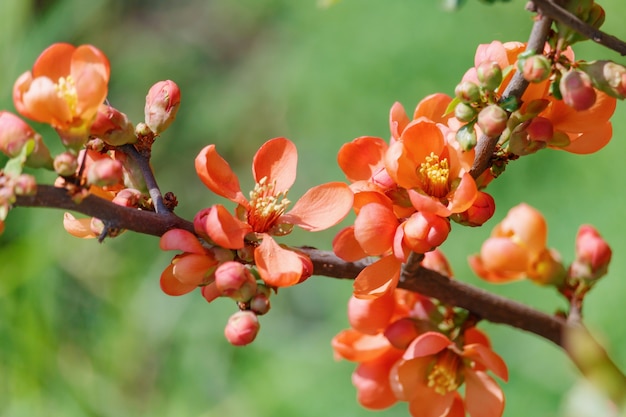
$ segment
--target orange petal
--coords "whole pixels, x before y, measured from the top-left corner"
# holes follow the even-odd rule
[[[244,247],[244,237],[253,230],[250,225],[241,221],[228,212],[224,206],[218,204],[212,207],[206,217],[206,221],[205,230],[209,237],[219,246],[229,249],[240,249]]]
[[[436,354],[452,344],[452,343],[444,334],[437,332],[430,331],[420,335],[414,340],[411,343],[407,348],[403,356],[404,360],[410,360],[416,358],[423,357]]]
[[[27,111],[26,115],[34,120],[45,123],[49,123],[57,126],[68,125],[72,120],[72,115],[70,109],[66,100],[58,94],[55,84],[49,79],[45,77],[33,78],[27,91],[25,91],[21,97],[22,102]]]
[[[353,262],[366,257],[367,255],[360,246],[354,235],[354,226],[350,226],[341,230],[335,237],[332,242],[333,252],[341,259],[348,262]]]
[[[419,165],[432,153],[439,156],[443,152],[445,145],[445,141],[442,133],[435,123],[424,119],[420,119],[409,124],[401,136],[401,140],[405,142],[406,149],[409,153],[411,158]]]
[[[479,363],[491,371],[506,382],[508,379],[508,370],[506,364],[502,358],[488,347],[481,344],[469,344],[464,346],[463,351],[463,356]]]
[[[409,189],[419,185],[420,181],[416,173],[418,166],[415,159],[407,152],[404,141],[398,141],[390,145],[390,146],[385,155],[385,167],[389,175],[393,181],[402,187]]]
[[[352,383],[357,389],[357,400],[363,407],[373,410],[379,410],[387,408],[396,403],[397,400],[390,385],[389,376],[390,369],[399,357],[398,353],[394,350],[390,350],[374,360],[362,363],[357,367],[352,375]]]
[[[216,266],[217,262],[212,256],[196,254],[190,254],[185,254],[175,259],[173,270],[173,274],[180,282],[184,284],[197,286],[203,284],[206,279],[208,278],[213,267]]]
[[[247,207],[248,203],[241,191],[240,185],[237,177],[228,164],[217,152],[214,144],[207,146],[201,150],[195,160],[195,168],[198,175],[204,184],[213,192],[230,200]]]
[[[573,139],[569,145],[559,149],[561,149],[576,154],[590,154],[596,152],[601,149],[609,143],[612,137],[612,124],[608,122],[601,125],[596,125],[594,130],[583,133]]]
[[[391,134],[394,139],[398,139],[410,121],[402,104],[396,101],[392,106],[390,113],[389,119],[390,127]]]
[[[332,182],[316,186],[310,189],[299,199],[291,210],[279,219],[279,223],[285,223],[294,224],[308,231],[318,231],[326,229],[335,225],[345,218],[352,208],[353,200],[353,194],[348,185],[340,182]]]
[[[434,417],[449,416],[448,412],[452,406],[456,396],[456,392],[454,391],[448,392],[443,395],[439,394],[432,389],[417,390],[417,394],[413,396],[409,403],[409,411],[412,417]]]
[[[391,348],[389,341],[382,333],[377,335],[365,335],[352,329],[348,329],[341,332],[334,337],[331,343],[337,359],[342,358],[350,361],[361,362],[371,361],[383,354]]]
[[[76,219],[70,212],[64,213],[63,223],[65,230],[73,236],[81,238],[95,238],[96,234],[92,231],[91,226],[92,218],[84,218]]]
[[[197,254],[205,254],[206,251],[195,235],[187,230],[179,229],[171,229],[161,236],[159,245],[161,250],[177,250]]]
[[[173,296],[177,296],[185,294],[190,292],[194,290],[197,286],[193,284],[184,284],[177,279],[173,274],[173,269],[174,265],[170,264],[162,273],[160,279],[160,286],[162,290],[165,294]]]
[[[452,116],[453,113],[446,115],[446,111],[448,106],[452,100],[452,98],[445,94],[441,93],[437,93],[428,96],[419,102],[414,112],[413,119],[417,119],[421,117],[424,117],[436,123],[446,124],[448,119]]]
[[[433,362],[434,357],[423,357],[410,360],[399,360],[392,368],[390,372],[390,378],[391,386],[398,400],[403,401],[409,401],[422,391],[429,391],[435,394],[434,390],[428,388],[426,384],[428,370],[431,366]]]
[[[369,255],[375,256],[384,254],[392,248],[394,235],[399,224],[398,220],[392,210],[382,204],[372,203],[362,207],[354,223],[354,235],[363,250]]]
[[[386,256],[363,269],[356,278],[354,282],[354,295],[359,298],[376,298],[381,296],[388,291],[393,291],[397,285],[401,268],[401,262],[397,260],[394,256]]]
[[[465,377],[465,401],[466,409],[472,417],[501,417],[504,409],[504,396],[502,390],[494,380],[486,374],[482,372],[475,372],[466,368]]]
[[[376,191],[362,191],[354,193],[354,199],[353,206],[355,211],[357,215],[362,207],[370,203],[378,203],[386,206],[389,210],[393,210],[393,204],[389,198],[384,194],[380,192]]]
[[[270,286],[279,287],[291,286],[298,283],[303,273],[303,266],[299,256],[295,252],[284,249],[276,243],[272,237],[264,233],[261,244],[255,249],[254,254],[255,263],[259,273],[264,282]]]
[[[351,296],[348,305],[348,319],[352,328],[365,334],[376,334],[382,332],[389,324],[393,314],[396,305],[394,292],[390,291],[380,297],[372,299],[362,299]]]
[[[478,195],[478,189],[473,178],[469,173],[465,173],[462,177],[460,182],[453,195],[448,208],[453,213],[460,213],[465,211],[472,206]]]
[[[72,55],[76,49],[76,46],[66,43],[55,43],[43,51],[34,63],[32,72],[34,78],[44,76],[49,78],[56,83],[60,78],[70,76],[70,71]]]
[[[297,150],[295,145],[289,140],[280,136],[279,138],[270,139],[261,146],[255,155],[253,161],[253,172],[254,178],[257,183],[266,176],[268,183],[276,181],[275,193],[285,192],[292,186],[296,178],[297,160]]]
[[[447,217],[451,215],[452,211],[447,207],[442,204],[440,200],[429,195],[425,194],[420,190],[413,189],[409,189],[408,192],[409,198],[413,207],[417,210],[421,212],[425,212],[434,214],[443,217]]]
[[[616,99],[602,92],[597,91],[597,97],[596,101],[592,107],[584,111],[577,111],[568,106],[561,100],[551,99],[551,105],[541,115],[548,118],[552,121],[555,130],[564,131],[570,133],[577,133],[584,132],[595,129],[597,124],[608,121],[615,111],[616,105]]]
[[[376,137],[365,136],[357,138],[341,147],[338,154],[338,164],[350,182],[355,182],[359,180],[369,180],[378,169],[384,166],[383,159],[388,146],[384,140]]]

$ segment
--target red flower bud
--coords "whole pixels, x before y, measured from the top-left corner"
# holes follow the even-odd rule
[[[215,284],[217,288],[224,296],[229,297],[237,301],[246,302],[250,300],[255,295],[257,288],[256,280],[248,268],[238,262],[230,261],[222,264],[215,270]]]
[[[257,315],[251,311],[238,311],[230,317],[225,327],[224,333],[227,340],[234,346],[243,346],[253,342],[260,328],[260,324]]]
[[[579,230],[576,239],[576,258],[570,270],[570,276],[574,269],[578,278],[597,279],[606,274],[612,255],[612,251],[610,247],[597,231],[596,229],[589,225],[582,225]]]
[[[477,197],[471,207],[463,213],[454,214],[451,219],[460,224],[467,226],[472,226],[474,227],[482,225],[492,217],[495,211],[495,202],[492,196],[484,192],[479,192]]]
[[[134,127],[125,114],[119,111],[110,105],[103,104],[99,107],[95,120],[90,129],[90,135],[98,137],[111,146],[119,146],[138,141],[135,132]]]
[[[95,185],[103,187],[119,184],[123,182],[123,166],[120,161],[108,158],[103,158],[90,163],[87,172],[87,183],[91,185]]]
[[[395,348],[404,350],[419,334],[418,329],[414,320],[408,317],[404,317],[390,324],[384,332],[384,335]]]
[[[479,112],[477,123],[484,134],[490,137],[494,137],[498,136],[503,132],[507,125],[508,117],[507,112],[497,105],[493,104],[486,107]]]
[[[55,172],[61,176],[67,177],[73,175],[76,171],[78,167],[78,163],[77,156],[71,152],[67,151],[55,156],[53,164]]]
[[[145,113],[145,123],[151,129],[154,134],[159,134],[166,130],[168,126],[172,123],[176,116],[181,98],[180,91],[177,85],[173,81],[168,80],[158,82],[151,87],[146,98]]]
[[[586,110],[593,106],[596,100],[596,92],[592,85],[590,77],[587,74],[577,70],[570,70],[561,77],[559,87],[564,103],[578,111]]]

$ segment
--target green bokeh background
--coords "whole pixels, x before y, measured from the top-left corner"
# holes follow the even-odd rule
[[[491,6],[472,0],[456,13],[445,12],[436,0],[345,0],[327,10],[316,7],[315,0],[184,0],[180,1],[64,0],[3,0],[0,4],[0,108],[13,110],[10,93],[14,81],[51,42],[92,43],[104,51],[111,60],[110,102],[137,122],[143,119],[143,100],[150,85],[161,79],[174,79],[182,90],[182,103],[176,122],[154,146],[153,162],[162,189],[178,195],[180,216],[191,218],[197,210],[220,201],[198,181],[191,162],[201,147],[213,142],[240,173],[244,190],[251,186],[250,161],[256,149],[268,138],[285,135],[296,142],[300,155],[298,178],[290,196],[295,197],[314,184],[344,178],[335,161],[340,145],[362,135],[388,136],[388,110],[395,100],[403,103],[409,112],[424,95],[440,91],[450,93],[472,61],[476,45],[494,40],[526,40],[532,21],[521,0]],[[0,417],[65,416],[266,416],[367,416],[373,413],[358,407],[350,380],[353,364],[333,361],[329,340],[346,325],[345,305],[352,288],[350,282],[316,277],[275,297],[256,342],[247,348],[233,348],[223,339],[223,325],[236,306],[224,299],[208,304],[197,294],[171,298],[159,292],[158,277],[172,255],[158,251],[158,239],[128,233],[102,244],[72,238],[62,230],[62,211],[16,209],[10,213],[4,235],[0,237]],[[614,139],[604,150],[586,157],[548,150],[515,162],[489,189],[498,202],[496,215],[483,229],[456,228],[444,247],[457,277],[549,312],[565,306],[553,291],[524,282],[494,287],[476,280],[466,265],[466,255],[477,251],[490,230],[512,206],[524,201],[540,209],[549,221],[549,243],[571,262],[576,229],[583,223],[593,223],[615,249],[610,273],[587,299],[586,320],[622,368],[626,369],[626,327],[623,323],[626,265],[626,224],[622,220],[625,200],[626,108],[620,103],[614,118]],[[503,385],[507,398],[506,417],[564,417],[569,392],[580,376],[559,349],[533,335],[485,323],[496,349],[510,365],[510,382]],[[604,0],[607,32],[626,39],[623,0]],[[329,249],[334,230],[313,235],[295,234],[291,242]],[[589,59],[609,57],[625,65],[624,59],[593,44],[575,48],[578,57]],[[376,414],[382,416],[407,416],[405,403]],[[55,137],[43,126],[36,126],[58,152]]]

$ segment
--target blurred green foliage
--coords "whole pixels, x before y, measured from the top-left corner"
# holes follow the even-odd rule
[[[476,45],[494,40],[526,40],[532,21],[521,0],[492,6],[470,1],[456,13],[444,13],[440,1],[378,0],[344,0],[329,8],[319,8],[315,0],[182,0],[177,2],[150,0],[3,0],[0,4],[0,107],[12,110],[11,87],[17,76],[29,68],[42,49],[57,41],[95,44],[109,56],[113,68],[109,101],[139,123],[143,117],[143,101],[149,86],[161,79],[174,79],[182,89],[182,105],[176,122],[155,144],[153,163],[163,190],[175,192],[181,204],[177,212],[188,219],[198,210],[220,200],[206,190],[195,175],[192,161],[199,149],[210,142],[238,169],[245,189],[251,185],[250,162],[256,148],[270,137],[285,136],[295,141],[300,151],[299,176],[291,195],[295,197],[314,184],[344,178],[334,159],[341,144],[361,135],[388,137],[388,110],[395,100],[402,102],[409,111],[425,95],[439,91],[450,93],[472,61]],[[223,325],[236,306],[222,299],[209,306],[197,293],[177,298],[164,296],[157,283],[172,254],[159,252],[157,239],[128,233],[102,244],[72,238],[63,231],[61,211],[16,209],[10,213],[4,235],[0,239],[0,417],[72,416],[372,416],[357,405],[350,379],[353,364],[333,361],[329,340],[347,325],[344,308],[351,290],[350,282],[315,277],[298,287],[280,291],[255,343],[247,348],[231,348],[222,337]],[[573,256],[573,241],[578,225],[592,222],[615,249],[609,276],[588,296],[585,320],[607,344],[617,363],[626,369],[626,327],[623,323],[626,264],[626,224],[623,220],[626,135],[625,108],[620,103],[614,121],[615,139],[600,153],[585,157],[547,150],[515,162],[490,188],[498,204],[495,218],[480,230],[457,227],[444,247],[458,277],[549,312],[565,306],[553,291],[522,282],[503,286],[491,286],[474,279],[465,261],[511,207],[524,200],[544,212],[550,224],[549,241],[569,261]],[[485,323],[496,349],[510,365],[511,381],[503,386],[507,396],[506,417],[565,415],[563,401],[579,376],[567,358],[555,347],[532,335]],[[606,31],[626,39],[622,0],[606,0]],[[334,230],[314,235],[296,234],[291,242],[329,249]],[[625,60],[594,45],[580,45],[576,50],[579,57]],[[405,404],[376,415],[407,415]],[[54,136],[43,126],[36,126],[57,151]]]

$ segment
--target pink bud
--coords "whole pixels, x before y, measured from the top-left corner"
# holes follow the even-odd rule
[[[270,303],[269,296],[264,293],[256,293],[249,302],[250,306],[250,310],[251,310],[258,315],[263,315],[267,313],[270,309]]]
[[[104,187],[105,186],[111,186],[119,184],[123,182],[123,166],[120,161],[108,158],[104,158],[93,162],[89,166],[87,172],[87,183],[93,185]]]
[[[425,211],[415,213],[407,220],[402,225],[402,230],[404,234],[402,242],[406,246],[413,251],[417,253],[424,253],[432,250],[442,244],[447,238],[451,228],[449,220],[431,213]]]
[[[17,116],[9,112],[1,111],[0,114],[0,151],[11,158],[18,156],[26,142],[39,136],[27,123]]]
[[[523,64],[522,73],[525,79],[530,82],[534,83],[538,83],[544,81],[550,76],[551,72],[551,62],[543,55],[534,55],[524,60]]]
[[[159,134],[166,130],[168,126],[172,123],[176,116],[181,98],[179,87],[172,80],[167,80],[158,82],[151,87],[146,98],[145,113],[145,123],[151,129],[154,134]]]
[[[252,298],[256,292],[257,286],[255,278],[247,267],[238,262],[230,261],[222,264],[215,270],[215,282],[217,289],[221,292],[223,296],[229,297],[237,301],[246,302]]]
[[[35,177],[31,175],[27,174],[21,174],[15,179],[14,186],[14,191],[15,195],[21,195],[25,196],[30,195],[34,195],[37,190],[37,183]]]
[[[390,324],[384,332],[384,335],[395,348],[404,350],[419,334],[418,329],[414,320],[408,317],[404,317]]]
[[[95,136],[101,139],[108,144],[112,146],[119,146],[137,141],[134,131],[134,127],[126,115],[113,107],[102,103],[98,109],[95,121],[91,126],[90,131],[91,136]]]
[[[479,112],[477,123],[484,134],[490,137],[494,137],[498,136],[503,132],[507,125],[508,117],[507,112],[497,105],[493,104],[486,107]]]
[[[127,188],[118,192],[113,199],[112,202],[116,204],[124,207],[128,207],[137,208],[141,200],[142,196],[141,192],[135,189]]]
[[[76,171],[78,167],[78,161],[76,155],[69,151],[67,151],[55,156],[53,164],[55,172],[61,176],[67,177],[73,175]]]
[[[491,91],[495,91],[500,85],[503,79],[502,70],[499,65],[496,61],[483,61],[476,69],[476,74],[481,86],[487,90]]]
[[[596,229],[589,225],[582,225],[579,230],[576,239],[576,259],[573,263],[578,265],[579,271],[582,265],[588,268],[590,274],[582,278],[596,279],[606,274],[612,255],[612,251],[610,247],[597,231]]]
[[[224,333],[227,340],[234,346],[243,346],[252,342],[256,337],[260,328],[260,324],[257,315],[251,311],[238,311],[230,317],[225,327]]]
[[[482,225],[492,217],[495,211],[495,202],[492,196],[484,192],[479,192],[477,197],[471,207],[464,212],[451,216],[452,220],[463,225],[476,227]]]
[[[458,84],[455,88],[455,95],[461,102],[468,103],[472,103],[476,102],[480,100],[480,89],[476,83],[469,81],[465,81]]]
[[[587,74],[577,70],[571,70],[562,75],[560,82],[559,87],[564,103],[578,111],[587,110],[595,104],[596,98],[596,93],[593,87],[590,79]]]

